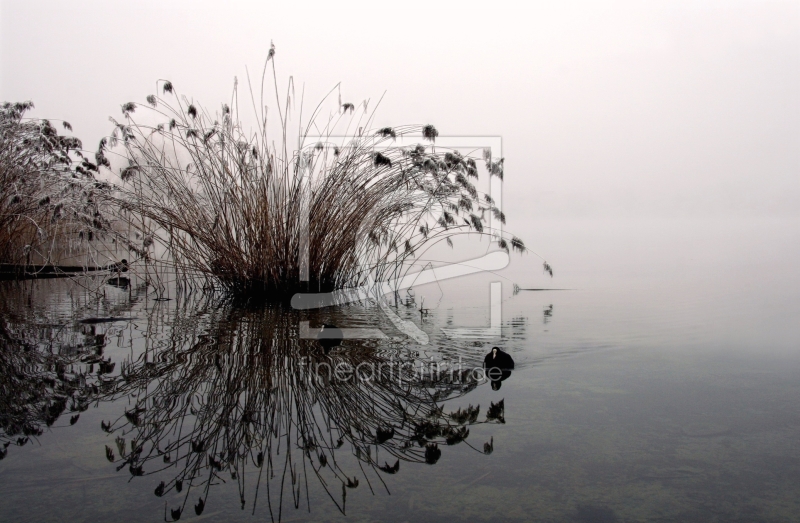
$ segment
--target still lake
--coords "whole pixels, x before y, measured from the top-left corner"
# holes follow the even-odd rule
[[[388,301],[390,312],[428,336],[427,344],[404,335],[388,312],[368,302],[304,311],[237,302],[223,296],[159,294],[134,280],[125,288],[107,285],[99,278],[0,283],[0,453],[0,521],[156,521],[169,520],[248,521],[564,521],[587,522],[666,521],[797,521],[800,503],[800,222],[797,218],[726,218],[722,219],[566,221],[532,224],[525,242],[550,261],[555,277],[544,275],[537,257],[514,257],[507,269],[421,286]],[[502,282],[501,336],[468,339],[447,337],[442,328],[490,326],[490,283]],[[327,353],[309,335],[324,324],[383,333],[384,338],[349,338]],[[515,359],[514,371],[494,387],[477,372],[492,346],[499,346]],[[360,378],[335,376],[336,367],[361,371]]]

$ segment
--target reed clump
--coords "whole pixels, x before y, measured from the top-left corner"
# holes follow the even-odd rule
[[[123,121],[115,121],[112,135],[101,143],[98,156],[112,158],[119,184],[116,202],[125,222],[142,239],[149,256],[156,256],[175,267],[181,275],[200,275],[213,284],[237,291],[285,295],[310,288],[315,291],[372,284],[401,276],[421,253],[434,244],[465,233],[493,234],[488,216],[504,222],[505,217],[489,195],[479,192],[474,183],[482,169],[490,176],[503,177],[503,161],[486,152],[482,159],[434,146],[438,132],[432,125],[393,127],[369,131],[372,117],[365,104],[342,103],[325,119],[319,105],[298,132],[296,148],[289,130],[294,101],[291,87],[281,100],[275,81],[275,122],[268,121],[265,109],[259,110],[251,90],[256,123],[252,132],[246,131],[239,115],[238,92],[235,87],[231,105],[223,104],[215,113],[179,94],[171,82],[159,81],[157,94],[148,95],[146,104],[125,103],[122,107]],[[494,239],[502,249],[527,250],[520,239],[496,234]],[[419,141],[409,146],[395,146],[396,137],[418,135]],[[346,131],[344,138],[335,133],[342,127],[359,131]],[[310,142],[311,131],[323,137]]]
[[[57,127],[47,120],[26,118],[25,114],[34,107],[32,102],[12,103],[5,102],[0,108],[0,264],[22,267],[33,264],[50,265],[77,254],[88,254],[94,250],[92,242],[101,239],[111,228],[101,208],[109,189],[110,185],[95,179],[99,165],[83,155],[81,141],[75,137],[60,135]],[[62,122],[64,130],[72,131],[69,123]]]

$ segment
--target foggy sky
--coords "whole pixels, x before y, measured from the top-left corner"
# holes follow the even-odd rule
[[[442,135],[502,135],[506,170],[504,205],[510,228],[535,220],[558,218],[737,216],[800,217],[800,4],[794,2],[638,2],[534,3],[529,7],[500,2],[429,4],[423,2],[343,3],[236,2],[232,8],[221,2],[94,2],[76,1],[3,1],[0,16],[0,96],[3,101],[34,100],[33,116],[68,120],[89,150],[110,130],[109,115],[119,119],[121,103],[144,101],[159,79],[170,79],[181,92],[210,107],[229,99],[234,79],[261,69],[271,41],[275,41],[279,81],[292,76],[314,102],[340,81],[344,102],[384,97],[375,125],[435,124]]]

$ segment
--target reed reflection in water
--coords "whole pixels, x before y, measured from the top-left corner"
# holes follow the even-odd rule
[[[238,484],[239,506],[254,513],[264,505],[273,522],[285,517],[288,506],[311,509],[314,489],[322,489],[339,512],[346,513],[348,490],[366,487],[374,494],[390,490],[383,476],[400,472],[402,462],[436,464],[446,446],[464,443],[483,455],[492,453],[494,440],[468,443],[471,424],[505,422],[503,401],[493,403],[484,415],[473,405],[446,413],[442,402],[464,395],[480,384],[481,350],[462,350],[460,368],[439,372],[419,372],[432,367],[404,340],[348,340],[327,352],[317,340],[299,338],[300,320],[316,325],[331,322],[382,322],[380,310],[361,307],[305,313],[262,304],[240,303],[213,295],[180,296],[173,301],[139,303],[135,292],[115,306],[105,297],[97,297],[100,316],[87,317],[87,307],[73,307],[72,317],[62,318],[55,339],[46,324],[4,313],[3,379],[41,392],[3,394],[11,412],[28,413],[2,424],[4,442],[22,432],[38,434],[62,415],[78,416],[95,401],[119,404],[118,417],[100,423],[110,440],[100,449],[118,472],[130,474],[132,481],[151,481],[155,496],[171,495],[164,508],[166,520],[176,520],[192,511],[198,516],[206,510],[213,487],[221,482]],[[104,348],[114,333],[117,346],[130,345],[131,353],[116,362],[104,357]],[[125,340],[131,333],[109,327],[136,314],[143,338]],[[445,348],[451,358],[458,349]]]

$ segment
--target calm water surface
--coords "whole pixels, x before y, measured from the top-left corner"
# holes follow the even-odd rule
[[[426,345],[404,336],[381,309],[367,302],[304,312],[230,302],[225,297],[189,295],[156,302],[154,289],[133,282],[126,290],[95,280],[0,284],[0,378],[2,386],[0,444],[0,521],[170,521],[180,508],[180,520],[291,521],[795,521],[800,510],[800,305],[797,269],[800,229],[795,221],[726,221],[699,223],[575,223],[547,228],[531,240],[563,260],[552,260],[557,277],[545,278],[535,259],[515,260],[507,270],[417,288],[389,308],[430,336]],[[469,372],[420,376],[414,365],[475,368],[494,344],[512,354],[517,367],[499,388]],[[489,326],[489,285],[503,282],[502,336],[488,339],[448,339],[441,328]],[[326,355],[315,340],[302,337],[301,321],[312,330],[328,322],[341,327],[380,329],[384,339],[349,339]],[[372,368],[371,379],[328,380],[324,365]],[[562,291],[513,291],[514,282],[523,288],[568,288]]]

